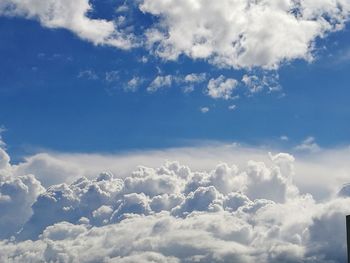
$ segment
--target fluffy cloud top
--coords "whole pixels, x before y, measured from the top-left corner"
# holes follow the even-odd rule
[[[117,47],[123,49],[130,49],[134,44],[134,40],[132,34],[127,34],[118,29],[117,23],[103,19],[92,19],[88,17],[88,12],[92,11],[92,7],[89,0],[77,0],[73,1],[67,0],[50,0],[46,1],[36,0],[4,0],[0,2],[0,15],[17,16],[22,16],[27,18],[36,19],[44,26],[50,28],[63,28],[71,31],[81,38],[89,41],[97,45],[100,44],[105,44]]]
[[[102,173],[94,179],[80,178],[71,183],[63,183],[44,188],[33,175],[19,176],[13,172],[18,168],[11,165],[9,156],[1,148],[0,153],[0,236],[0,261],[5,262],[325,262],[344,262],[346,258],[345,225],[345,214],[350,213],[349,187],[345,186],[338,195],[326,201],[318,202],[309,194],[301,194],[293,182],[295,160],[290,154],[270,155],[270,163],[249,161],[245,168],[220,162],[212,171],[193,171],[188,167],[175,162],[167,162],[159,168],[140,167],[123,179],[117,178],[110,173]]]
[[[249,68],[254,67],[275,68],[283,62],[296,59],[312,59],[312,53],[315,40],[319,37],[324,37],[326,33],[340,29],[349,18],[350,4],[347,0],[334,0],[330,1],[318,0],[263,0],[259,1],[239,0],[225,0],[221,1],[199,0],[190,1],[182,0],[172,0],[168,1],[156,0],[143,0],[140,6],[141,11],[160,17],[160,23],[146,32],[149,45],[154,48],[155,53],[166,59],[177,59],[179,55],[184,54],[194,59],[207,59],[216,65],[238,68]]]
[[[193,59],[204,59],[218,66],[238,68],[247,68],[260,67],[269,69],[276,68],[283,62],[299,59],[312,60],[316,39],[325,37],[329,33],[342,29],[349,18],[350,10],[350,4],[348,0],[263,0],[256,1],[244,0],[223,0],[219,1],[201,0],[172,0],[168,1],[158,0],[142,0],[128,6],[124,5],[117,7],[117,11],[127,15],[133,8],[137,8],[147,15],[152,17],[155,22],[145,27],[141,25],[141,32],[137,33],[132,32],[132,28],[137,28],[139,21],[129,19],[130,27],[123,28],[123,22],[126,18],[122,16],[114,20],[108,20],[100,18],[91,18],[90,14],[93,10],[89,0],[50,0],[46,1],[34,0],[2,0],[0,4],[0,15],[19,16],[37,20],[44,26],[50,28],[66,28],[81,38],[96,44],[105,44],[124,49],[129,49],[137,45],[143,45],[145,49],[156,55],[168,60],[175,60],[183,54]]]

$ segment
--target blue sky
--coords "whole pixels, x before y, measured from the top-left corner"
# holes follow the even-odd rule
[[[28,18],[21,16],[5,15],[0,18],[1,39],[0,44],[0,122],[6,130],[4,134],[9,151],[14,154],[37,151],[42,148],[67,152],[115,152],[133,149],[162,148],[189,145],[201,141],[236,141],[249,144],[282,144],[287,147],[298,143],[309,136],[315,137],[320,145],[325,147],[350,143],[349,135],[350,129],[349,121],[350,117],[349,98],[350,40],[349,27],[345,25],[340,31],[327,32],[324,37],[314,37],[312,44],[313,62],[302,58],[286,59],[273,69],[265,69],[260,66],[250,68],[243,66],[235,67],[214,65],[207,59],[195,59],[183,54],[174,60],[164,59],[145,47],[139,46],[125,50],[106,44],[94,45],[65,27],[49,28],[38,18]],[[117,1],[95,1],[88,18],[112,20],[122,15],[134,26],[134,35],[141,37],[145,29],[155,23],[158,18],[149,14],[143,14],[134,6],[129,8],[126,14],[114,11],[123,4]],[[206,89],[210,80],[222,76],[240,81],[245,74],[273,79],[260,92],[250,93],[244,83],[238,84],[228,99],[208,97]],[[160,87],[156,92],[148,92],[147,88],[157,76],[173,76],[171,86]],[[194,84],[192,92],[184,92],[184,87],[190,86],[182,82],[185,76],[192,73],[205,75],[205,80]],[[125,90],[128,82],[134,77],[138,80],[133,91]],[[290,140],[282,142],[280,136],[287,136]],[[277,86],[281,89],[275,91],[268,90]],[[208,108],[209,112],[203,113],[202,108]]]

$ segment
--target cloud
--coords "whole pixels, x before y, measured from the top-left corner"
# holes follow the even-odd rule
[[[0,148],[5,148],[6,145],[4,141],[3,142],[2,133],[6,131],[6,129],[4,127],[0,126]]]
[[[297,151],[301,151],[303,152],[307,151],[312,152],[316,152],[320,151],[320,147],[319,146],[316,142],[314,137],[311,136],[303,140],[301,144],[296,146],[295,148]]]
[[[258,93],[264,90],[266,90],[270,92],[277,91],[281,90],[281,87],[279,83],[279,76],[278,74],[274,74],[270,72],[269,74],[263,74],[262,76],[245,74],[242,78],[242,82],[248,90],[250,94]]]
[[[127,84],[124,88],[125,91],[135,92],[144,81],[144,79],[140,77],[134,76],[134,77],[130,79],[127,83]]]
[[[82,176],[82,168],[75,164],[71,164],[58,159],[46,153],[42,153],[26,158],[24,162],[17,166],[15,165],[13,166],[15,175],[18,176],[29,174],[35,174],[35,177],[40,181],[43,186],[48,187],[52,185],[61,183],[67,180],[73,180],[77,178]]]
[[[24,1],[18,0],[5,0],[0,3],[0,15],[11,16],[18,16],[38,20],[42,26],[49,28],[63,28],[72,32],[82,39],[89,41],[96,45],[108,45],[123,49],[129,49],[135,46],[135,40],[133,35],[126,33],[120,28],[118,28],[117,23],[103,19],[92,19],[87,14],[93,10],[89,0],[79,0],[75,1],[63,0],[51,0],[47,1],[33,0]]]
[[[191,74],[183,75],[178,74],[176,75],[160,75],[155,78],[150,84],[147,89],[147,91],[152,93],[157,91],[162,88],[166,88],[170,87],[175,83],[180,84],[180,85],[184,84],[187,86],[183,87],[183,91],[186,93],[192,92],[194,89],[194,85],[197,84],[201,83],[205,81],[207,77],[207,73],[189,73]]]
[[[315,1],[310,0],[294,1],[235,1],[227,0],[218,2],[201,0],[190,1],[179,1],[143,0],[140,5],[140,9],[144,12],[160,18],[159,23],[155,25],[146,32],[148,44],[155,54],[165,59],[176,60],[182,53],[193,59],[205,59],[216,65],[228,67],[243,68],[261,67],[268,69],[276,68],[283,62],[298,59],[312,60],[315,43],[316,39],[325,37],[327,33],[342,29],[349,17],[350,7],[348,1],[343,0],[325,1],[321,0]]]
[[[197,83],[204,82],[206,80],[207,76],[207,74],[205,73],[201,73],[195,74],[197,73],[193,73],[186,75],[184,79],[184,82],[187,83]]]
[[[204,114],[209,112],[210,110],[210,108],[208,107],[202,107],[199,109],[203,114],[204,112]]]
[[[234,79],[230,78],[226,78],[222,75],[219,76],[219,77],[215,79],[213,78],[209,80],[207,87],[207,95],[215,99],[222,99],[227,100],[231,98],[232,98],[232,94],[234,89],[238,86],[238,81]]]
[[[1,149],[0,186],[0,230],[0,261],[23,262],[149,262],[319,262],[342,262],[346,261],[345,236],[345,214],[350,213],[350,195],[346,185],[337,195],[318,201],[311,195],[300,191],[294,181],[297,171],[295,166],[298,162],[292,155],[284,153],[270,154],[265,161],[248,161],[245,166],[222,162],[209,170],[204,169],[194,170],[177,162],[168,162],[156,168],[141,166],[122,179],[105,172],[94,178],[79,178],[72,182],[53,185],[44,189],[33,175],[22,176],[14,173],[21,165],[12,166],[6,152]],[[205,161],[201,158],[201,168]]]
[[[233,111],[237,109],[237,106],[233,104],[231,105],[229,105],[228,108],[229,110]]]
[[[232,163],[233,162],[240,167],[246,167],[249,160],[254,160],[266,163],[270,162],[267,152],[277,153],[283,151],[290,151],[296,159],[294,181],[303,193],[311,193],[317,200],[328,198],[333,193],[339,190],[339,186],[345,183],[349,182],[350,172],[350,164],[347,157],[350,153],[350,148],[347,146],[326,149],[322,148],[318,152],[302,151],[295,150],[293,146],[289,148],[265,145],[255,146],[244,145],[236,143],[229,143],[206,141],[200,142],[192,142],[193,146],[141,151],[134,151],[123,153],[108,154],[94,153],[67,153],[51,152],[41,153],[28,157],[21,163],[13,167],[17,176],[26,175],[26,171],[29,173],[34,173],[45,182],[51,181],[52,174],[55,174],[55,182],[61,183],[66,182],[71,183],[79,177],[84,176],[91,179],[102,171],[109,171],[121,178],[129,176],[138,165],[155,168],[168,160],[177,160],[195,170],[199,170],[210,171],[220,162]],[[41,170],[32,168],[28,169],[23,167],[32,166],[27,160],[34,161],[38,159],[40,163],[44,162],[47,168]],[[68,171],[59,176],[59,172],[51,174],[50,169],[54,171]],[[291,139],[288,144],[293,143]],[[57,167],[59,164],[61,168]]]
[[[167,75],[165,76],[157,76],[150,84],[147,89],[148,92],[153,93],[157,91],[162,88],[164,88],[171,87],[173,80],[173,76],[171,75]]]
[[[119,75],[119,71],[109,71],[105,73],[105,79],[107,83],[112,83],[117,81],[117,79],[118,81],[120,77]]]
[[[126,13],[113,20],[109,20],[101,18],[92,18],[90,14],[94,11],[92,5],[89,0],[70,1],[66,0],[50,0],[46,1],[34,0],[3,0],[0,4],[0,15],[7,16],[16,16],[38,20],[42,26],[49,28],[61,28],[69,30],[80,38],[89,41],[96,45],[107,45],[122,49],[130,49],[137,46],[142,46],[146,51],[168,60],[176,60],[183,54],[195,60],[202,59],[220,67],[229,67],[250,69],[256,67],[267,69],[277,69],[281,64],[297,59],[312,61],[317,39],[326,37],[329,33],[343,29],[345,24],[349,20],[350,5],[347,0],[334,0],[330,1],[318,0],[306,0],[296,1],[288,0],[268,1],[230,0],[218,1],[197,0],[193,1],[177,0],[166,1],[158,0],[146,0],[136,1],[135,5],[122,5],[114,7],[118,12]],[[133,7],[151,17],[150,21],[156,21],[145,27],[135,19],[125,23],[127,14],[134,12]],[[135,28],[140,28],[140,32],[134,34]]]
[[[32,211],[31,207],[36,200],[37,197],[45,190],[37,179],[32,175],[14,176],[12,168],[10,164],[10,158],[4,150],[0,148],[0,211],[1,209],[0,218],[0,239],[8,237],[16,233],[30,217],[32,215]]]
[[[88,69],[90,70],[84,70],[79,72],[78,77],[79,78],[85,78],[89,80],[97,80],[99,78],[95,71]]]

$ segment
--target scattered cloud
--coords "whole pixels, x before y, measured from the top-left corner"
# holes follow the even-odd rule
[[[197,73],[192,73],[187,75],[186,75],[184,79],[184,82],[187,83],[200,83],[205,81],[207,77],[207,74],[205,73],[201,73],[195,74]]]
[[[230,78],[226,78],[222,75],[215,79],[214,78],[210,79],[208,83],[206,93],[207,91],[207,95],[215,99],[222,99],[227,100],[231,98],[232,98],[232,94],[234,89],[238,86],[238,81],[234,79]]]
[[[167,75],[165,76],[157,76],[150,84],[147,89],[148,92],[153,93],[157,91],[162,88],[166,88],[171,87],[173,80],[173,76],[171,75]]]
[[[233,104],[231,105],[229,105],[228,108],[229,110],[233,111],[237,109],[237,106]]]
[[[126,91],[136,92],[141,84],[144,82],[144,79],[140,77],[134,76],[133,78],[128,81],[126,86],[124,88],[125,92]]]
[[[149,59],[145,56],[143,56],[138,60],[141,62],[145,64],[147,63]]]
[[[90,70],[84,70],[79,72],[78,77],[78,78],[82,78],[90,80],[95,80],[99,79],[98,75],[97,74],[94,70],[88,69]]]
[[[186,86],[182,87],[182,91],[186,94],[193,92],[195,88],[194,87],[193,85],[188,85],[190,86]]]
[[[210,108],[208,107],[201,107],[200,110],[202,113],[208,113],[210,110]]]
[[[249,93],[252,94],[258,93],[264,90],[266,90],[269,92],[279,91],[281,90],[281,86],[279,83],[279,75],[276,73],[269,72],[262,75],[263,76],[245,74],[242,78],[242,82],[248,90]]]
[[[118,81],[120,77],[119,75],[119,71],[115,70],[111,70],[113,71],[109,71],[105,73],[105,79],[107,83],[110,83]]]

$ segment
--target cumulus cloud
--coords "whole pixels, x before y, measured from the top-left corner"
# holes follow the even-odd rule
[[[1,209],[0,218],[0,238],[5,238],[16,233],[30,217],[32,215],[32,211],[31,207],[40,193],[44,192],[45,189],[41,186],[40,182],[32,175],[14,176],[12,168],[10,164],[10,158],[6,152],[0,147],[0,211]]]
[[[294,182],[295,170],[295,159],[292,155],[284,153],[270,154],[267,161],[249,161],[246,166],[239,166],[222,162],[209,171],[192,169],[177,162],[168,162],[157,168],[141,166],[124,178],[119,178],[110,173],[105,172],[92,179],[82,177],[72,182],[53,185],[44,189],[33,175],[19,176],[12,172],[18,168],[11,165],[9,155],[2,149],[0,155],[0,227],[0,261],[9,262],[230,262],[341,262],[346,261],[345,214],[350,213],[350,193],[348,184],[336,195],[323,201],[316,201],[311,194],[301,193]]]
[[[215,99],[222,99],[227,100],[231,98],[232,98],[232,94],[234,89],[238,86],[238,81],[234,79],[230,78],[226,78],[222,75],[219,76],[219,77],[215,79],[215,78],[210,79],[208,83],[206,93],[207,91],[207,95]]]
[[[93,10],[89,0],[79,0],[75,1],[63,0],[50,0],[48,1],[32,0],[23,1],[19,0],[5,0],[0,2],[0,15],[11,16],[19,16],[31,19],[35,19],[39,21],[42,26],[50,28],[63,28],[72,32],[82,39],[89,41],[96,45],[108,45],[123,49],[129,49],[135,45],[134,35],[123,32],[115,22],[103,19],[93,19],[88,16],[89,12]]]
[[[324,37],[327,33],[341,29],[349,18],[350,8],[349,2],[345,0],[323,1],[304,0],[300,1],[285,0],[273,1],[254,1],[242,0],[208,1],[204,0],[186,1],[180,1],[176,0],[166,1],[143,0],[140,5],[140,9],[144,12],[159,17],[160,21],[146,32],[149,47],[159,56],[167,59],[176,60],[182,53],[194,59],[206,59],[215,65],[239,68],[261,67],[270,69],[277,68],[282,62],[297,59],[312,60],[312,53],[316,39]]]

